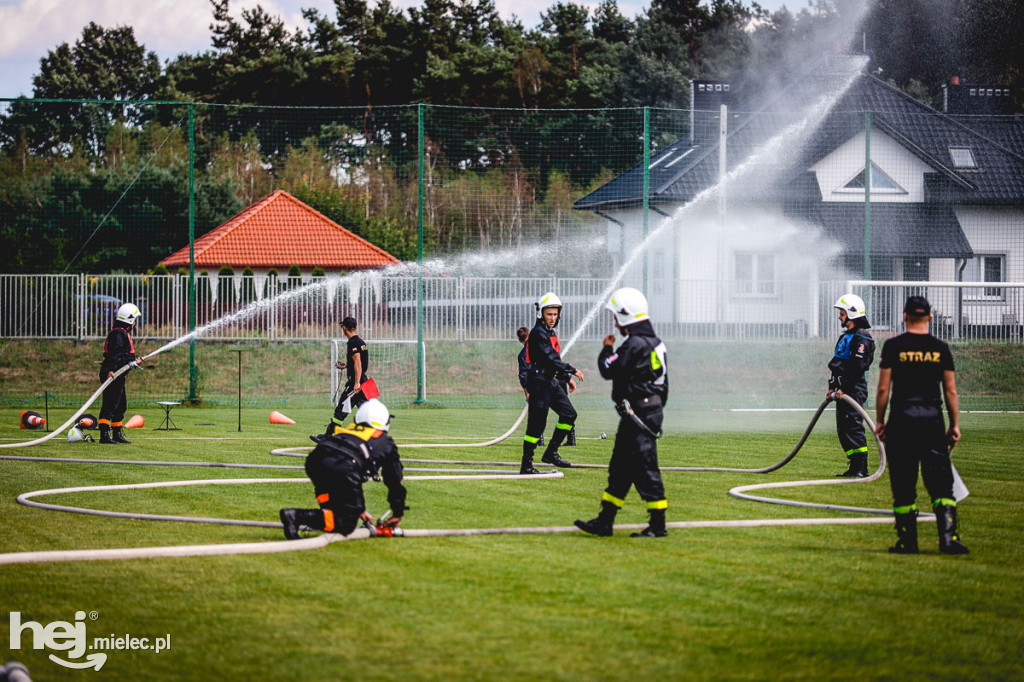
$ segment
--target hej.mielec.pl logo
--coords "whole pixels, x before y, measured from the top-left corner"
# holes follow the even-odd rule
[[[13,651],[22,649],[22,637],[31,638],[31,648],[52,650],[66,653],[67,660],[50,653],[49,659],[64,667],[76,669],[92,668],[99,671],[108,658],[104,650],[152,650],[159,654],[171,648],[171,634],[154,638],[112,634],[108,636],[96,637],[90,642],[87,635],[86,622],[87,615],[85,611],[76,611],[75,622],[55,621],[46,625],[30,620],[22,621],[21,612],[10,612],[10,636],[9,649]],[[93,611],[88,614],[89,620],[96,620],[100,615]],[[88,650],[99,650],[85,656],[84,660],[80,660]]]

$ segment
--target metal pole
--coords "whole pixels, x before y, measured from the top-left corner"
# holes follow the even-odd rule
[[[417,287],[417,391],[416,404],[425,402],[424,385],[424,378],[425,356],[423,339],[424,297],[424,287],[422,267],[424,251],[424,172],[425,168],[424,157],[425,153],[424,130],[424,104],[417,104],[418,144],[418,172],[417,241],[417,261],[419,265]]]
[[[643,134],[644,138],[643,161],[643,194],[642,198],[643,216],[643,240],[647,240],[648,232],[650,177],[650,107],[643,107]],[[643,254],[642,287],[643,294],[649,297],[648,290],[648,268],[649,250]]]
[[[871,234],[871,153],[870,149],[871,131],[871,112],[866,110],[865,117],[865,211],[864,256],[864,279],[871,280],[870,242]],[[870,291],[866,291],[866,296]]]
[[[242,412],[241,403],[241,397],[242,391],[241,387],[242,383],[242,350],[239,349],[235,351],[238,355],[238,432],[242,432],[241,423],[241,416]]]
[[[196,326],[196,292],[195,269],[195,198],[194,157],[194,104],[188,103],[188,127],[189,163],[188,173],[189,181],[189,213],[188,218],[189,240],[189,332],[194,331]],[[195,340],[193,336],[189,341],[189,402],[196,401],[197,377],[195,358]]]
[[[718,189],[718,211],[720,224],[717,245],[716,259],[717,263],[716,272],[717,281],[716,290],[716,338],[722,338],[724,334],[725,309],[727,292],[728,270],[726,239],[726,213],[727,207],[726,198],[728,115],[728,105],[722,104],[719,111],[719,166]],[[756,281],[752,283],[756,287]]]

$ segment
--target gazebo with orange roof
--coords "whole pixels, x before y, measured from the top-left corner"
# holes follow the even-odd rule
[[[259,279],[274,268],[284,276],[292,265],[297,265],[307,276],[316,266],[330,272],[372,269],[399,263],[398,259],[382,249],[353,233],[283,190],[277,190],[239,213],[195,242],[195,269],[215,272],[225,266],[234,268],[238,277],[241,270],[249,266]],[[190,249],[186,246],[160,262],[169,268],[188,266]]]

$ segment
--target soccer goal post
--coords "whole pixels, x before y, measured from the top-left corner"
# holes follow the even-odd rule
[[[417,351],[420,344],[414,340],[367,340],[368,355],[366,375],[374,379],[380,391],[382,401],[389,405],[398,404],[408,404],[417,401],[418,389],[417,375],[422,374],[419,378],[423,385],[422,393],[426,395],[426,377]],[[349,370],[336,368],[338,361],[346,362],[346,338],[331,340],[331,370],[330,393],[332,404],[336,401],[347,380]]]

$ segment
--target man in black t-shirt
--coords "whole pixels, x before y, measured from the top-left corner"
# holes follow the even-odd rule
[[[345,317],[342,322],[342,331],[347,338],[346,351],[346,360],[336,362],[337,369],[347,369],[347,381],[340,394],[331,422],[327,425],[326,435],[333,435],[335,426],[343,426],[346,418],[351,412],[358,409],[367,399],[361,389],[361,384],[367,380],[368,358],[367,344],[357,333],[357,321],[352,317]]]
[[[905,333],[888,340],[882,348],[881,367],[876,399],[876,434],[886,442],[898,541],[889,550],[893,553],[918,553],[916,491],[919,466],[937,518],[940,552],[947,554],[967,554],[969,549],[961,543],[957,530],[956,500],[953,496],[953,476],[949,453],[960,439],[958,397],[955,382],[954,362],[948,345],[927,332],[931,316],[931,306],[925,298],[914,295],[907,300],[904,311]],[[943,396],[949,418],[949,428],[945,427],[942,414]],[[891,403],[889,422],[885,422],[886,407]]]

